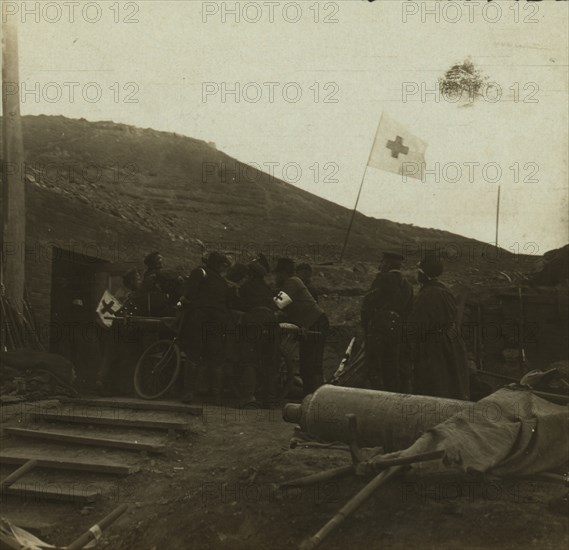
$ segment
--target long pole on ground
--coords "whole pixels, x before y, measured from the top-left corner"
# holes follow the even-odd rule
[[[25,184],[23,174],[24,159],[19,94],[19,72],[17,22],[15,17],[3,17],[2,28],[2,106],[3,110],[2,127],[3,148],[2,175],[2,208],[3,220],[0,237],[1,245],[1,254],[2,282],[6,293],[17,312],[23,314],[25,270],[25,256],[24,252],[25,236]]]
[[[349,238],[354,221],[363,186],[365,179],[367,171],[375,146],[377,138],[379,127],[381,123],[381,118],[380,118],[373,142],[366,165],[362,178],[356,200],[355,205],[353,209],[351,217],[344,241],[343,247],[340,256],[340,262],[342,262],[344,257],[345,251],[346,250]]]
[[[501,188],[502,187],[498,186],[497,197],[496,218],[496,224],[495,241],[495,245],[497,249],[498,247],[499,233],[499,225],[500,203],[500,194]]]
[[[358,493],[351,499],[336,513],[332,519],[313,536],[303,541],[299,547],[299,550],[312,550],[318,546],[331,534],[351,515],[367,500],[376,492],[378,488],[387,482],[391,477],[404,468],[404,466],[395,466],[383,471],[377,475]]]
[[[94,525],[77,539],[70,544],[67,548],[67,550],[78,550],[82,549],[93,540],[97,541],[100,537],[104,529],[116,521],[128,508],[127,504],[122,504],[116,508],[98,523]]]

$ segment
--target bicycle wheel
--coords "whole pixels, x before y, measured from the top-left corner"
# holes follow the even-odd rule
[[[164,395],[172,386],[176,380],[179,374],[181,366],[181,357],[180,350],[177,344],[174,340],[160,340],[150,345],[142,354],[137,363],[134,376],[134,385],[137,395],[144,399],[155,399]]]

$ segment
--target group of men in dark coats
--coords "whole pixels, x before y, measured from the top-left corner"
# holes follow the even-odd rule
[[[163,258],[159,252],[153,252],[144,259],[146,270],[142,276],[134,269],[123,276],[123,283],[128,290],[123,299],[124,307],[122,313],[127,315],[176,316],[178,320],[179,340],[185,356],[183,376],[183,402],[191,402],[197,389],[205,380],[213,398],[219,402],[225,386],[229,385],[228,371],[233,370],[232,383],[243,404],[273,404],[277,402],[279,327],[279,322],[285,321],[298,326],[299,341],[300,371],[305,394],[312,392],[323,383],[322,366],[325,339],[329,324],[325,314],[317,303],[317,295],[311,284],[311,267],[307,264],[296,265],[292,259],[280,258],[272,271],[266,258],[262,255],[245,265],[239,264],[233,265],[223,253],[212,252],[204,256],[202,266],[195,268],[186,278],[164,269]],[[100,373],[101,383],[109,374],[114,357],[122,352],[115,346],[108,346]],[[276,279],[276,287],[268,283],[269,273]],[[155,294],[163,297],[157,301]]]
[[[277,400],[279,322],[287,321],[299,327],[299,348],[300,372],[305,394],[310,393],[323,384],[322,365],[325,339],[328,328],[328,319],[302,280],[297,274],[294,261],[288,258],[279,259],[273,271],[276,281],[276,289],[266,281],[271,270],[266,258],[262,255],[248,263],[244,272],[235,267],[231,276],[226,276],[231,262],[222,254],[213,251],[205,259],[204,266],[194,269],[188,279],[180,302],[184,315],[180,340],[186,344],[186,364],[183,402],[193,400],[199,368],[205,368],[212,378],[211,390],[215,401],[220,400],[223,387],[224,369],[232,355],[239,375],[237,384],[243,405],[258,403],[272,406]],[[306,276],[305,270],[310,266],[303,266],[300,272]]]
[[[413,297],[413,287],[405,278],[401,271],[403,256],[396,252],[385,252],[380,266],[380,271],[363,301],[361,311],[361,319],[365,334],[365,364],[372,389],[460,399],[469,399],[469,372],[467,367],[465,346],[456,323],[457,305],[453,294],[438,278],[443,273],[444,267],[441,258],[435,253],[425,255],[419,264],[417,278],[421,288],[417,296]]]
[[[318,295],[311,282],[312,269],[308,264],[296,265],[291,258],[279,258],[273,270],[263,255],[245,265],[232,266],[225,254],[213,251],[203,258],[203,266],[195,268],[187,278],[163,269],[163,258],[158,251],[145,257],[146,270],[142,277],[135,269],[126,273],[123,280],[128,292],[123,313],[130,315],[178,315],[180,339],[185,354],[183,402],[192,402],[200,373],[206,372],[213,398],[219,400],[227,380],[224,376],[228,362],[233,362],[239,374],[239,392],[244,403],[273,403],[277,401],[279,322],[287,321],[298,327],[300,375],[305,395],[313,392],[323,384],[323,354],[330,321],[318,302]],[[469,378],[464,344],[456,324],[457,306],[453,294],[438,278],[443,272],[443,261],[434,254],[426,255],[418,265],[419,293],[414,298],[413,288],[401,271],[403,256],[395,252],[384,252],[380,270],[362,304],[361,319],[365,334],[365,364],[371,387],[380,390],[464,399],[469,399]],[[131,358],[139,351],[134,344],[126,352],[115,345],[108,345],[100,374],[101,381],[109,374],[114,355],[125,355]],[[149,297],[154,294],[164,296],[157,306]],[[267,280],[271,271],[275,280],[273,285]],[[136,340],[128,335],[120,341]]]

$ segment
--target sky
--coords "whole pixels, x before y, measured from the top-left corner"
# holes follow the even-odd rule
[[[251,163],[314,194],[352,209],[365,170],[364,184],[358,209],[366,215],[455,232],[487,242],[494,242],[497,189],[501,188],[499,246],[516,251],[539,254],[568,242],[568,153],[568,14],[567,3],[472,2],[470,7],[452,2],[415,2],[346,0],[335,2],[218,2],[158,1],[73,3],[69,2],[3,2],[3,17],[19,23],[21,114],[43,114],[112,121],[177,133],[215,143],[217,148],[244,162]],[[426,169],[431,171],[424,182],[365,167],[381,114],[385,112],[426,143]],[[492,84],[477,101],[456,103],[435,92],[437,82],[452,65],[470,58]]]

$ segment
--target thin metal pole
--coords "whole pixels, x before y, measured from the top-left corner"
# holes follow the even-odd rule
[[[497,197],[496,219],[496,228],[495,243],[496,249],[498,246],[499,228],[499,224],[500,202],[500,192],[501,188],[502,187],[498,186]]]

